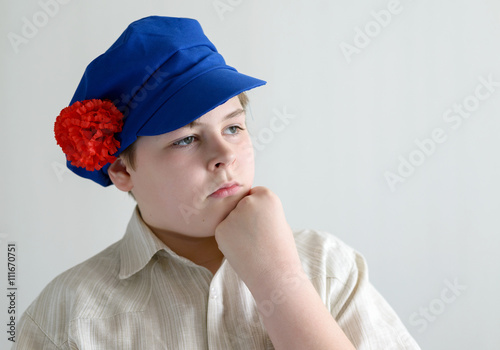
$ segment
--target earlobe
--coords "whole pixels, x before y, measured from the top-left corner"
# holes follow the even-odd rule
[[[118,189],[125,192],[129,192],[133,187],[132,179],[125,163],[119,156],[115,161],[115,162],[110,165],[108,169],[108,174],[111,180]]]

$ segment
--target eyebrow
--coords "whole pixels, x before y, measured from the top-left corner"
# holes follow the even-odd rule
[[[240,115],[245,112],[244,109],[242,109],[240,108],[225,116],[222,120],[223,121],[225,121],[229,119],[234,118]],[[193,127],[203,125],[204,123],[197,121],[199,120],[195,120],[193,121],[187,125],[186,126],[186,127],[193,128]]]

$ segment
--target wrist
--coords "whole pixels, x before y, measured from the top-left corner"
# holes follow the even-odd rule
[[[271,269],[262,273],[257,279],[246,283],[256,302],[259,303],[267,303],[280,304],[285,302],[295,292],[306,284],[310,284],[310,282],[300,263],[297,265],[287,265],[286,268],[276,269]]]

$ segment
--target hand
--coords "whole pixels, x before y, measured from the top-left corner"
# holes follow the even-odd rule
[[[237,274],[245,283],[252,293],[257,289],[273,283],[284,276],[301,272],[302,268],[295,244],[293,234],[286,220],[280,200],[275,194],[265,187],[255,187],[250,190],[247,196],[243,198],[221,223],[216,227],[215,238],[221,251]]]

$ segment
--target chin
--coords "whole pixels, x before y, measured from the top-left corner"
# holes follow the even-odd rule
[[[222,203],[219,203],[216,208],[211,208],[210,212],[204,213],[202,217],[200,214],[200,219],[198,222],[202,232],[205,232],[210,235],[214,235],[216,227],[227,217],[236,206],[241,198],[243,198],[244,196],[240,198],[233,197],[235,198],[232,200],[228,200]]]

